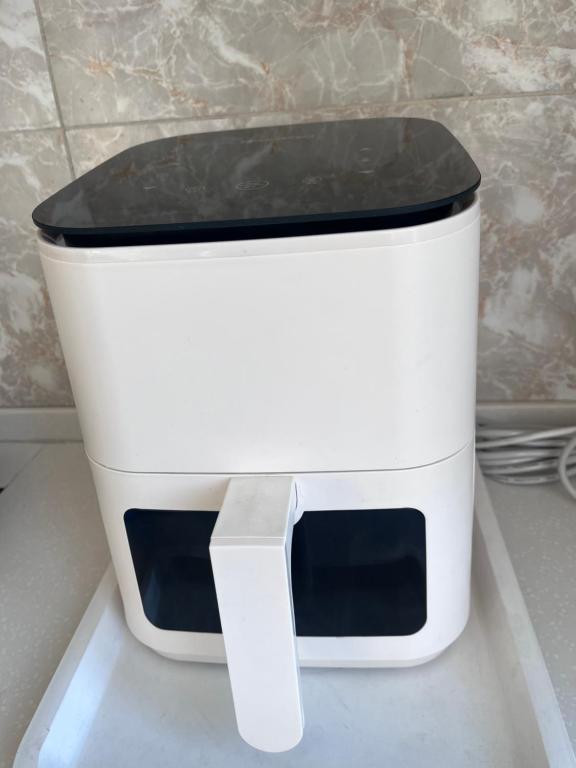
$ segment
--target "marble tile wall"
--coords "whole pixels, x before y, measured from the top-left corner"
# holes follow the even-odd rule
[[[29,215],[35,203],[69,180],[127,146],[163,136],[256,125],[396,114],[432,117],[446,124],[469,150],[482,170],[483,223],[478,394],[484,401],[576,398],[576,0],[391,0],[237,0],[123,0],[17,0],[0,1],[0,406],[69,405],[72,400],[36,255]]]

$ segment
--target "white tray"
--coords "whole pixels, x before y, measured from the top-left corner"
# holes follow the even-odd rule
[[[435,661],[410,669],[362,670],[302,669],[302,690],[307,723],[303,741],[295,750],[277,755],[263,754],[245,745],[236,730],[226,667],[168,661],[136,642],[125,626],[113,572],[106,573],[27,731],[15,758],[15,768],[81,766],[88,768],[167,768],[185,766],[281,766],[344,768],[450,766],[571,768],[576,762],[555,695],[483,481],[478,472],[473,569],[473,600],[470,621],[462,637]]]

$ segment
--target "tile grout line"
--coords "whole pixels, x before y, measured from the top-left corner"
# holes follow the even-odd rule
[[[277,111],[263,110],[252,112],[237,112],[196,116],[192,115],[111,122],[107,123],[93,123],[70,125],[65,127],[66,131],[74,130],[122,127],[129,125],[164,124],[175,122],[195,121],[200,122],[244,118],[254,118],[271,115],[291,115],[296,112],[302,116],[313,115],[334,115],[347,110],[362,109],[392,109],[397,107],[416,106],[422,104],[459,102],[460,101],[482,101],[524,98],[534,98],[568,96],[576,97],[576,92],[568,90],[540,91],[490,95],[471,95],[439,97],[427,99],[404,100],[385,102],[363,102],[346,105],[330,106],[304,110],[298,113],[298,110],[287,110]]]
[[[30,134],[45,132],[55,131],[57,132],[66,130],[61,125],[53,124],[48,124],[43,126],[24,127],[8,128],[0,128],[0,135],[4,135],[19,134],[23,133]]]
[[[43,18],[41,12],[39,0],[34,0],[34,5],[41,38],[46,60],[47,69],[49,77],[59,124],[59,129],[62,133],[62,137],[69,171],[73,180],[76,177],[63,116],[49,52],[45,31]]]
[[[16,128],[0,129],[0,134],[21,133],[30,133],[53,130],[62,130],[65,135],[65,142],[72,173],[73,165],[67,139],[67,132],[95,129],[184,122],[188,121],[205,122],[220,120],[232,120],[242,118],[255,118],[272,115],[285,116],[297,113],[304,117],[308,115],[317,115],[320,120],[323,115],[336,115],[341,112],[357,109],[379,110],[438,103],[444,105],[464,101],[499,101],[511,99],[567,97],[576,98],[576,92],[569,90],[521,92],[504,94],[451,96],[422,99],[381,102],[363,102],[346,105],[323,107],[301,111],[294,110],[270,111],[264,110],[252,112],[234,112],[219,114],[160,117],[153,117],[136,120],[115,121],[106,123],[90,123],[66,125],[63,120],[50,62],[48,66],[60,126],[51,126],[27,128]],[[45,35],[41,27],[43,41]]]

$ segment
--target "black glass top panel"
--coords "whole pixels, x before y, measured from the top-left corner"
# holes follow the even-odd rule
[[[130,148],[83,175],[38,206],[32,216],[37,226],[52,237],[62,235],[73,245],[73,238],[107,237],[106,244],[154,241],[235,239],[245,227],[245,237],[259,237],[258,227],[280,226],[280,236],[291,234],[286,228],[315,225],[318,231],[328,231],[326,222],[349,221],[351,230],[379,219],[379,227],[400,226],[452,214],[454,204],[469,198],[480,182],[480,173],[467,152],[441,123],[415,118],[379,118],[240,130],[174,137],[150,142]]]

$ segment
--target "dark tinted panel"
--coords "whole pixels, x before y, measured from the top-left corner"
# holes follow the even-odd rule
[[[480,183],[480,172],[459,142],[440,123],[414,118],[383,118],[261,128],[167,138],[132,147],[80,177],[37,207],[32,216],[37,226],[54,237],[63,233],[71,244],[88,244],[91,238],[101,238],[92,244],[104,245],[208,239],[226,239],[243,237],[284,236],[286,225],[302,225],[301,234],[330,231],[327,222],[348,218],[353,228],[360,229],[363,221],[377,218],[380,227],[387,227],[387,216],[393,226],[400,226],[399,216],[411,216],[404,225],[428,220],[435,216],[423,213],[440,207],[442,217],[452,213],[451,204],[468,196]],[[257,233],[261,226],[266,228],[264,235]]]
[[[385,510],[351,510],[306,512],[294,528],[292,551],[292,580],[297,634],[301,636],[376,636],[407,635],[418,631],[426,622],[426,544],[424,515],[413,509],[389,509]],[[221,633],[216,596],[209,556],[209,541],[217,516],[216,512],[187,512],[131,509],[124,516],[145,613],[152,623],[163,629]]]
[[[317,636],[387,636],[412,634],[420,629],[426,621],[426,544],[424,515],[414,509],[390,509],[386,510],[317,511],[305,513],[294,529],[292,556],[292,580],[297,634]]]
[[[145,614],[152,624],[163,629],[203,632],[221,632],[217,601],[209,554],[209,545],[218,512],[198,512],[130,509],[124,514],[125,523]]]

